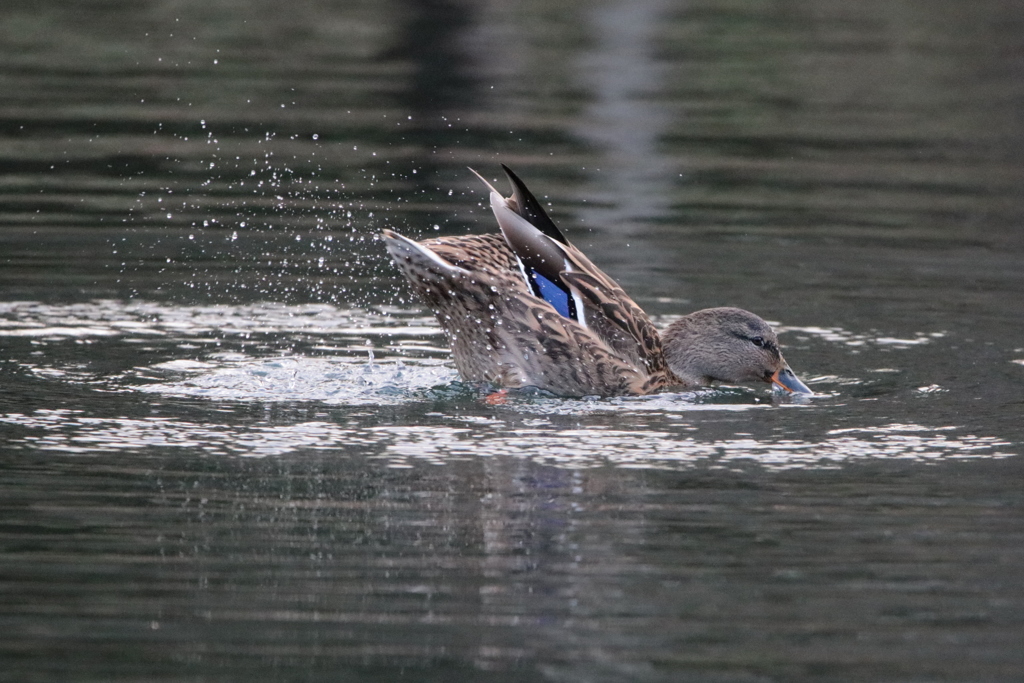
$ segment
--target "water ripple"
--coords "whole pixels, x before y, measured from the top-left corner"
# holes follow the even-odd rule
[[[934,428],[916,424],[892,424],[879,427],[833,430],[820,439],[781,439],[765,441],[748,436],[703,440],[687,424],[627,429],[596,425],[566,429],[545,421],[526,423],[494,417],[457,419],[446,425],[349,426],[325,421],[308,421],[292,424],[212,425],[174,418],[96,418],[71,409],[2,414],[0,423],[20,427],[24,433],[9,440],[8,447],[85,455],[115,452],[141,452],[149,448],[200,450],[211,455],[254,457],[279,456],[311,450],[343,450],[354,448],[367,457],[385,460],[388,467],[407,468],[422,464],[442,465],[453,461],[500,456],[516,457],[565,468],[587,468],[607,466],[670,469],[705,467],[729,469],[751,463],[770,470],[835,468],[846,462],[882,459],[927,462],[949,459],[1004,458],[1014,455],[1004,449],[1012,444],[996,438],[965,433],[954,427]]]
[[[561,399],[528,391],[512,392],[504,405],[486,406],[478,389],[460,384],[433,318],[416,309],[346,309],[324,304],[290,305],[283,304],[188,306],[140,301],[102,300],[54,306],[37,302],[0,302],[0,336],[27,338],[37,351],[18,362],[18,367],[41,379],[151,397],[181,397],[221,402],[278,404],[304,402],[323,404],[325,418],[344,408],[338,421],[299,421],[294,424],[212,424],[178,418],[96,417],[69,409],[10,412],[0,418],[12,432],[8,447],[82,454],[188,448],[218,456],[277,457],[320,448],[351,450],[399,468],[508,454],[562,467],[731,468],[749,462],[768,469],[827,468],[849,461],[904,459],[923,462],[945,459],[1009,457],[1009,442],[950,425],[935,427],[908,421],[831,430],[815,437],[774,432],[762,439],[746,434],[715,438],[699,427],[702,414],[750,413],[751,419],[767,410],[829,411],[851,390],[862,390],[865,379],[826,375],[811,379],[820,395],[810,402],[773,394],[761,387],[721,387],[677,394],[601,399]],[[854,353],[864,344],[912,349],[941,338],[941,332],[902,339],[851,333],[837,328],[792,328],[787,330]],[[362,424],[353,409],[403,405],[422,415],[414,424]],[[61,355],[42,352],[48,346],[68,343],[83,344],[83,354],[58,363]],[[947,391],[936,384],[904,388],[918,396],[940,398]],[[96,355],[115,357],[120,370],[89,362]],[[870,396],[900,391],[897,384],[880,384]],[[881,377],[897,377],[893,368],[880,368]]]
[[[58,344],[70,339],[79,344],[144,344],[163,353],[161,361],[102,378],[76,367],[57,367],[34,361],[21,364],[34,375],[71,382],[104,383],[112,390],[136,390],[174,396],[191,396],[244,401],[321,401],[339,403],[392,403],[415,398],[422,390],[456,381],[440,331],[432,316],[419,309],[382,307],[372,310],[317,304],[180,305],[147,301],[98,300],[57,305],[31,301],[0,302],[0,337],[26,338],[36,345]],[[713,390],[609,402],[535,401],[520,402],[528,411],[552,414],[603,411],[745,410],[780,403],[778,396],[770,400],[764,390],[717,388]],[[849,332],[840,328],[780,327],[781,331],[852,350],[869,343],[877,347],[910,348],[935,341],[944,333],[917,333],[914,338],[902,339]],[[819,393],[827,395],[830,387],[861,386],[865,379],[824,375],[808,379]]]
[[[266,335],[289,338],[299,335],[337,336],[396,335],[407,337],[433,337],[441,334],[432,317],[416,309],[392,309],[372,311],[356,308],[345,309],[326,304],[291,305],[274,303],[191,306],[142,301],[96,300],[84,303],[57,305],[26,301],[0,302],[0,336],[48,338],[73,337],[170,337],[178,339],[198,338],[216,335],[227,337]]]

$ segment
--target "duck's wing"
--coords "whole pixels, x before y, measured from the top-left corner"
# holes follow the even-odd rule
[[[590,330],[625,358],[652,373],[666,370],[660,338],[655,327],[643,310],[629,297],[615,281],[600,270],[578,249],[567,241],[520,179],[503,165],[514,188],[512,197],[504,198],[491,186],[490,204],[503,235],[515,258],[522,276],[534,295],[550,303],[558,313]]]
[[[430,306],[449,339],[456,365],[464,380],[489,382],[508,387],[535,386],[562,396],[646,394],[664,384],[662,376],[653,377],[615,352],[597,335],[559,314],[548,302],[532,294],[517,269],[514,256],[499,234],[453,237],[415,242],[386,229],[382,235],[390,255],[418,295]]]

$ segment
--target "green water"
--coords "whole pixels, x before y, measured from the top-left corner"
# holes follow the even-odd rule
[[[0,521],[0,681],[399,681],[1017,681],[1024,666],[1024,497],[1021,492],[1024,285],[1021,9],[1011,2],[667,2],[182,2],[13,3],[0,8]],[[482,187],[466,166],[497,179],[501,162],[517,170],[563,230],[662,324],[696,308],[736,304],[775,323],[788,361],[819,395],[799,404],[750,386],[598,402],[523,395],[496,407],[458,381],[435,322],[407,292],[375,236],[385,226],[414,237],[495,230]]]

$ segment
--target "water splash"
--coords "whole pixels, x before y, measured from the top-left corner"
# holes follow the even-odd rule
[[[380,363],[348,358],[321,359],[302,357],[284,357],[267,360],[234,355],[220,358],[217,362],[199,363],[173,361],[153,366],[150,370],[171,374],[196,374],[183,379],[174,379],[136,387],[138,391],[169,396],[189,396],[232,401],[318,401],[326,404],[363,405],[394,405],[416,400],[432,388],[451,384],[457,380],[456,372],[439,360],[406,361],[395,359]]]

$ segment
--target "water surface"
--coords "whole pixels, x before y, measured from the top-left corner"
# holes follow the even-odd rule
[[[1021,489],[1024,285],[1021,10],[1004,2],[801,3],[455,3],[136,3],[11,5],[0,12],[0,380],[0,664],[2,680],[735,681],[1017,680],[1024,665],[1024,521]],[[458,380],[433,317],[410,296],[374,236],[385,226],[415,237],[494,230],[483,190],[466,165],[494,178],[509,163],[547,203],[562,229],[662,324],[702,306],[741,305],[773,322],[792,367],[819,395],[801,402],[750,385],[634,398],[569,400],[522,392],[500,406]]]

